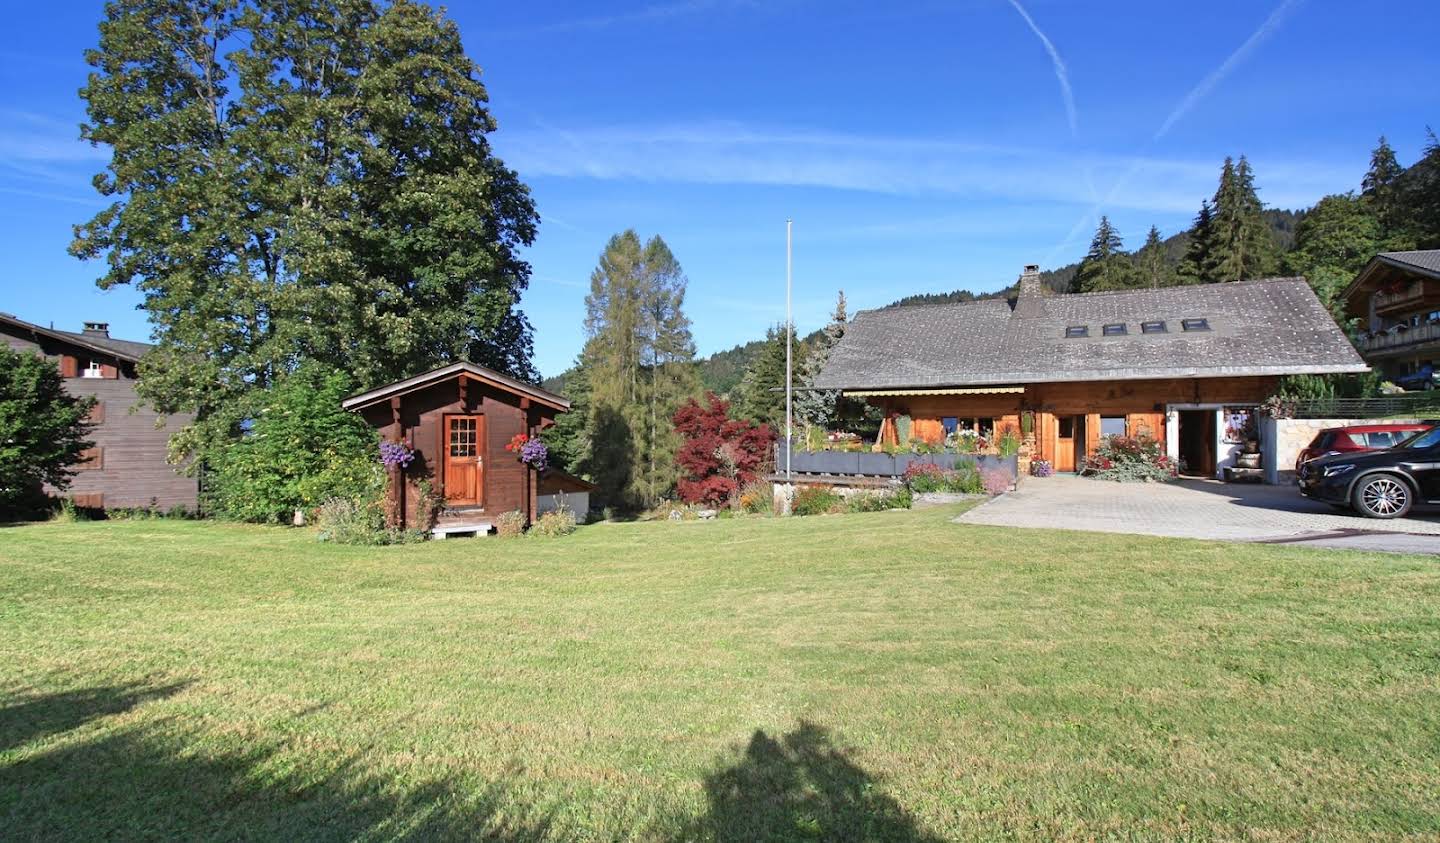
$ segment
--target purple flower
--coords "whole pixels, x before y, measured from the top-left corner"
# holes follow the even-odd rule
[[[530,439],[520,448],[520,458],[521,462],[542,473],[548,468],[548,450],[545,444],[537,439]]]
[[[385,441],[379,445],[381,463],[388,469],[399,468],[403,470],[414,460],[414,451],[408,448],[404,443]]]

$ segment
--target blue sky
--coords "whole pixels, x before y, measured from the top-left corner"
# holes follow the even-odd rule
[[[495,148],[530,184],[544,222],[529,256],[535,274],[523,305],[536,327],[536,363],[547,376],[567,367],[582,344],[583,295],[605,239],[626,227],[664,236],[690,276],[688,310],[702,355],[754,338],[783,317],[784,220],[795,219],[795,308],[801,331],[822,325],[841,287],[855,308],[877,307],[907,293],[1003,287],[1028,261],[1056,267],[1082,255],[1099,212],[1108,213],[1133,248],[1153,222],[1167,235],[1184,228],[1213,186],[1224,155],[1248,154],[1267,205],[1305,207],[1325,194],[1356,188],[1378,134],[1387,134],[1406,164],[1419,155],[1427,123],[1440,126],[1440,56],[1432,48],[1440,7],[1431,0],[1258,0],[1197,3],[974,0],[896,3],[805,0],[497,4],[460,0],[450,5],[471,55],[481,64],[499,124]],[[76,141],[85,48],[93,45],[103,4],[71,1],[14,8],[0,51],[0,240],[9,266],[0,287],[0,310],[72,330],[84,319],[109,320],[113,335],[144,339],[150,331],[133,290],[97,291],[98,269],[67,256],[70,227],[102,207],[89,182],[107,156]]]

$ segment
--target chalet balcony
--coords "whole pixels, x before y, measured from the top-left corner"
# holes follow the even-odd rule
[[[1400,313],[1427,309],[1433,306],[1440,306],[1440,282],[1429,279],[1419,279],[1390,290],[1377,292],[1373,296],[1374,308],[1376,315],[1394,315]]]
[[[1416,326],[1386,330],[1372,335],[1362,335],[1358,341],[1358,349],[1364,357],[1368,357],[1373,354],[1400,350],[1423,344],[1440,343],[1440,322],[1432,322]]]

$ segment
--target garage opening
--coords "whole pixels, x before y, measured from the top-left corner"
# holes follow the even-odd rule
[[[1178,435],[1178,453],[1182,475],[1196,477],[1214,477],[1216,468],[1215,442],[1216,438],[1216,412],[1212,410],[1180,410],[1179,414]]]

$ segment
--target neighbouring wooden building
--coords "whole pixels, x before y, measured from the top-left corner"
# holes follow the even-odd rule
[[[1304,279],[1294,278],[1084,294],[1052,294],[1042,288],[1037,267],[1027,266],[1014,299],[899,306],[857,313],[816,383],[913,418],[913,435],[936,439],[958,428],[993,430],[1020,426],[1021,413],[1034,413],[1035,459],[1050,460],[1057,471],[1075,471],[1104,437],[1119,434],[1152,436],[1193,475],[1219,476],[1242,445],[1237,427],[1287,374],[1359,373],[1368,369]]]
[[[29,323],[8,314],[0,314],[0,336],[11,348],[43,355],[57,364],[69,394],[96,398],[91,417],[93,426],[88,438],[93,442],[66,493],[78,506],[93,508],[157,508],[165,510],[180,506],[195,510],[198,498],[198,482],[167,462],[168,437],[191,420],[189,415],[161,416],[138,398],[136,364],[151,347],[145,343],[110,338],[107,323],[87,322],[81,332],[64,331]]]
[[[540,496],[553,493],[548,487],[542,491],[539,474],[505,447],[518,435],[535,436],[570,407],[568,399],[469,362],[459,362],[351,397],[343,402],[344,409],[360,413],[388,441],[405,443],[414,453],[414,459],[406,469],[391,468],[389,507],[393,524],[410,528],[421,527],[424,482],[444,501],[436,535],[488,531],[500,513],[520,511],[528,524],[540,513]]]
[[[1440,250],[1383,252],[1372,258],[1342,294],[1347,315],[1362,320],[1357,342],[1361,355],[1390,380],[1416,372],[1428,365],[1440,371]]]

